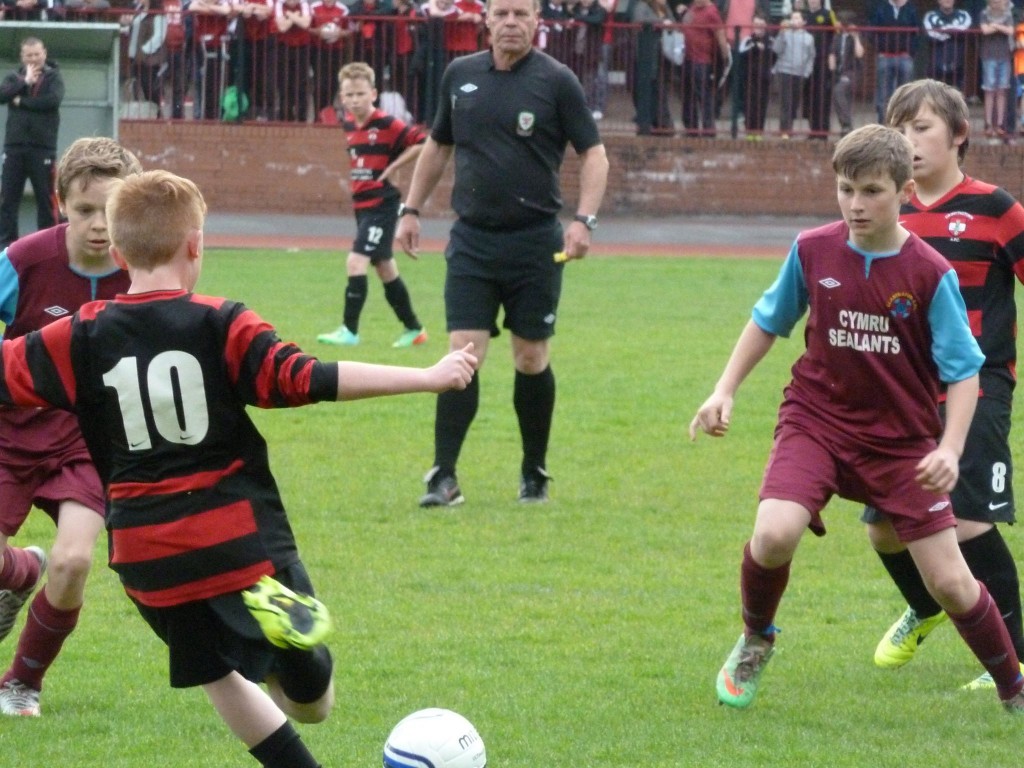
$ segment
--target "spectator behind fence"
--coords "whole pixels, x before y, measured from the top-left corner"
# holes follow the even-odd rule
[[[45,20],[48,6],[47,0],[1,0],[0,5],[3,11],[2,20],[7,21],[38,21]]]
[[[390,17],[394,15],[394,8],[392,0],[355,0],[349,6],[350,15],[354,17],[367,17],[357,23],[353,30],[353,60],[366,62],[374,69],[377,86],[382,90],[390,87],[391,75],[389,64],[389,54],[393,49],[392,23],[386,20],[378,21],[372,17]]]
[[[602,40],[601,57],[599,62],[596,89],[596,95],[597,107],[593,113],[593,117],[598,121],[602,120],[607,109],[607,103],[609,72],[612,51],[614,43],[615,31],[612,26],[607,22],[612,20],[616,12],[619,0],[598,0],[599,4],[603,7],[607,15]]]
[[[964,67],[966,59],[966,50],[967,34],[973,24],[971,15],[968,11],[955,7],[955,0],[938,0],[937,8],[925,13],[923,20],[923,28],[927,36],[930,48],[928,76],[963,91],[964,87]]]
[[[691,5],[684,11],[681,20],[685,41],[685,57],[683,67],[682,120],[687,135],[713,138],[716,134],[715,122],[718,109],[718,68],[716,64],[716,54],[720,55],[726,69],[731,65],[731,51],[723,29],[721,15],[711,0],[692,0]]]
[[[241,120],[249,119],[254,116],[259,120],[267,120],[272,112],[274,91],[270,79],[274,70],[272,41],[275,6],[275,0],[241,0],[237,5],[238,18],[232,44],[232,82],[236,87],[241,109]]]
[[[541,22],[538,32],[537,47],[565,64],[570,65],[570,57],[572,25],[571,26],[572,12],[565,0],[541,0]]]
[[[1005,125],[1011,79],[1012,53],[1014,45],[1014,23],[1008,0],[988,0],[986,7],[980,12],[979,27],[982,35],[980,53],[983,78],[982,87],[984,98],[985,134],[987,138],[999,138],[1005,140],[1009,138]]]
[[[286,122],[305,122],[307,118],[308,100],[308,76],[311,36],[309,30],[312,20],[309,4],[304,0],[277,0],[274,22],[276,28],[275,63],[277,93],[280,110],[279,118]]]
[[[414,85],[415,76],[414,72],[416,49],[416,42],[419,30],[419,12],[413,0],[396,0],[394,14],[401,20],[396,22],[394,30],[394,55],[392,65],[392,80],[391,87],[402,96],[408,108],[413,112],[413,121],[424,123],[430,118],[419,114],[417,109],[419,88]]]
[[[170,99],[170,117],[174,119],[182,119],[184,115],[185,94],[189,80],[187,68],[185,14],[181,0],[163,0],[162,7],[166,22],[165,48],[167,59],[167,69],[163,79],[169,83]]]
[[[65,94],[65,88],[59,65],[49,58],[44,44],[37,37],[25,37],[20,44],[20,67],[6,76],[0,84],[0,103],[8,106],[3,148],[2,171],[0,175],[0,250],[16,240],[19,234],[19,210],[27,179],[31,183],[36,202],[36,221],[38,230],[53,226],[57,222],[54,177],[61,104]]]
[[[311,5],[312,24],[310,29],[313,47],[314,114],[320,114],[321,110],[333,106],[338,89],[338,73],[344,63],[348,39],[352,33],[348,21],[348,6],[338,0],[318,0]]]
[[[853,129],[853,95],[858,73],[865,51],[857,26],[853,22],[856,14],[848,9],[837,13],[837,26],[839,33],[833,37],[831,48],[828,57],[828,66],[833,78],[833,105],[840,124],[841,135],[845,135]]]
[[[162,6],[162,0],[137,0],[134,14],[121,18],[128,28],[128,47],[127,51],[130,62],[130,75],[135,81],[139,94],[143,100],[156,106],[155,113],[159,114],[162,86],[162,73],[166,71],[167,57],[166,45],[167,23]]]
[[[875,102],[877,122],[884,124],[885,111],[889,99],[898,86],[910,81],[913,76],[913,58],[916,50],[919,19],[915,5],[907,0],[874,0],[875,3],[868,21],[868,27],[872,29],[872,36],[876,54],[876,65]]]
[[[191,0],[187,8],[193,19],[194,72],[196,84],[196,117],[200,119],[215,120],[220,118],[220,99],[228,77],[227,64],[228,25],[235,8],[231,0]]]
[[[798,113],[804,81],[810,76],[815,59],[814,38],[804,29],[805,21],[801,11],[793,11],[789,20],[782,23],[782,28],[773,42],[773,50],[777,57],[773,71],[777,77],[780,99],[780,132],[783,139],[790,138],[795,118]]]
[[[662,23],[666,20],[668,12],[664,0],[636,0],[632,5],[630,22],[642,25],[635,34],[633,90],[633,99],[635,110],[635,119],[638,135],[650,135],[655,132],[671,135],[673,127],[668,107],[668,96],[663,86],[666,81],[662,73],[667,63],[662,54],[660,39]]]
[[[803,98],[803,112],[808,121],[811,138],[826,139],[830,129],[832,105],[832,75],[828,66],[828,56],[836,29],[836,17],[831,9],[823,7],[823,0],[806,0],[807,8],[803,13],[807,30],[815,41],[815,58],[810,76],[805,80]]]
[[[457,12],[453,17],[445,18],[445,47],[449,54],[449,58],[470,53],[474,53],[480,50],[480,40],[483,29],[483,21],[486,10],[485,4],[479,0],[455,0],[454,6]]]
[[[739,57],[736,76],[740,83],[746,134],[748,140],[758,140],[762,138],[765,126],[770,93],[772,67],[774,62],[774,53],[772,49],[772,41],[768,34],[767,15],[761,11],[756,11],[752,19],[749,34],[741,40],[738,47]]]
[[[583,86],[587,104],[593,115],[603,112],[604,105],[599,78],[599,71],[607,12],[597,0],[579,0],[574,9],[574,18],[577,23],[573,31],[574,35],[572,66]]]
[[[1024,134],[1024,98],[1024,14],[1015,23],[1014,81],[1011,90],[1011,99],[1016,108],[1016,118],[1010,128],[1013,134],[1019,133]]]

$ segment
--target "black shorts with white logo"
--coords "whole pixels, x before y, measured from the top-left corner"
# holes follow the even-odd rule
[[[487,230],[458,221],[453,225],[446,253],[445,307],[448,331],[467,330],[489,330],[492,336],[498,336],[497,318],[500,309],[504,309],[504,327],[519,337],[531,341],[544,340],[554,335],[562,282],[563,264],[554,261],[554,254],[563,248],[563,231],[557,218],[553,217],[538,224],[514,230]]]

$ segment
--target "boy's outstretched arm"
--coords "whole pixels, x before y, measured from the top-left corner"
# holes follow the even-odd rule
[[[404,367],[345,361],[338,362],[338,387],[337,400],[353,400],[380,396],[422,392],[438,393],[451,389],[464,389],[470,381],[478,364],[477,358],[473,353],[473,344],[469,343],[464,348],[449,353],[437,363],[427,368]]]
[[[938,493],[949,493],[955,486],[959,476],[959,461],[962,455],[969,428],[976,408],[979,389],[979,378],[977,374],[968,378],[948,385],[946,400],[946,416],[943,434],[937,448],[924,457],[918,465],[916,479],[924,489]]]
[[[747,323],[738,340],[721,376],[711,395],[698,410],[690,424],[689,431],[690,439],[695,440],[699,430],[715,437],[723,436],[728,430],[734,396],[740,385],[771,348],[777,336],[765,331],[752,320]]]

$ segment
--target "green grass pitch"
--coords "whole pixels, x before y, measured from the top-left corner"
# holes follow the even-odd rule
[[[825,513],[829,536],[804,539],[777,622],[784,629],[756,705],[741,713],[716,705],[713,678],[739,632],[738,574],[741,549],[752,527],[756,493],[782,388],[802,340],[781,341],[740,393],[729,437],[690,444],[686,425],[718,375],[753,303],[774,277],[779,261],[599,257],[568,265],[553,357],[559,398],[548,467],[555,478],[550,505],[517,505],[519,441],[511,404],[511,368],[507,334],[493,341],[482,377],[482,404],[459,465],[467,504],[455,510],[419,510],[415,504],[432,457],[433,396],[423,395],[257,414],[306,564],[335,618],[337,708],[326,723],[299,729],[325,768],[374,768],[389,729],[405,714],[428,705],[452,708],[472,719],[486,742],[491,768],[690,767],[1020,766],[1021,722],[1004,715],[993,694],[957,690],[981,671],[950,625],[938,629],[912,664],[894,674],[872,667],[873,645],[904,607],[867,543],[853,504],[835,502]],[[109,572],[101,543],[80,624],[47,679],[39,721],[0,720],[0,750],[4,765],[110,768],[255,766],[197,690],[173,691],[167,686],[165,653]],[[441,297],[444,261],[437,255],[398,262],[432,340],[422,348],[391,350],[398,328],[374,275],[360,330],[362,346],[346,351],[316,346],[315,336],[340,324],[344,271],[343,254],[208,251],[199,291],[241,299],[298,344],[325,357],[424,365],[440,357],[446,345]],[[15,543],[52,543],[52,524],[35,512]],[[1007,538],[1018,556],[1024,549],[1020,534],[1010,528]],[[5,665],[13,652],[13,635],[0,650]]]

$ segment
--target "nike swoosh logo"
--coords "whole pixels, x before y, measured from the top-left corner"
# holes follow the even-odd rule
[[[994,511],[1006,506],[1010,503],[1008,502],[1004,502],[997,504],[990,502],[988,506],[990,511]]]
[[[730,694],[736,696],[742,695],[744,691],[743,687],[737,687],[728,673],[724,673],[724,677],[725,687]]]

